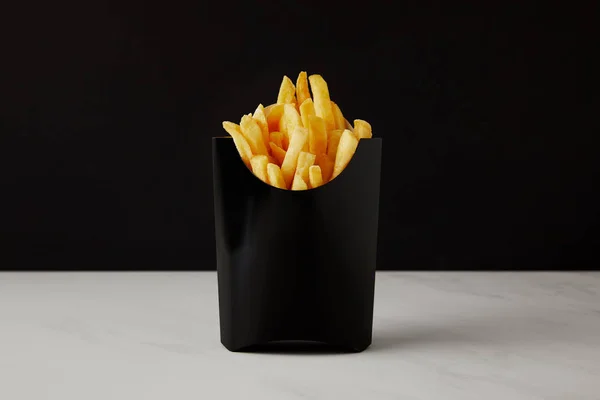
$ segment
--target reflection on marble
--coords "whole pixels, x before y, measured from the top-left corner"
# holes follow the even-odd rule
[[[309,352],[229,353],[219,342],[216,282],[215,272],[190,273],[0,273],[0,399],[90,400],[135,399],[314,399],[572,400],[600,399],[600,273],[427,273],[381,272],[377,275],[373,345],[363,353],[348,354]]]

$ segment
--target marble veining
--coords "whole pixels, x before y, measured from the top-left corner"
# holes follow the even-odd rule
[[[600,400],[600,273],[567,273],[381,272],[377,273],[373,345],[361,354],[309,352],[229,353],[219,342],[216,274],[212,272],[178,273],[81,273],[0,273],[0,399],[90,400],[123,399],[289,399],[560,400]]]

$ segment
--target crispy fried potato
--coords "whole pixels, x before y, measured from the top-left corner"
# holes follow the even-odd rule
[[[284,111],[279,124],[279,130],[282,134],[282,148],[287,151],[289,144],[290,138],[290,134],[294,131],[296,127],[302,127],[302,124],[300,116],[298,112],[294,106],[290,104],[284,104]]]
[[[249,144],[243,135],[241,131],[240,126],[234,123],[227,121],[223,121],[222,125],[224,129],[233,139],[236,147],[242,159],[246,165],[250,168],[250,160],[253,155],[251,148]]]
[[[267,155],[255,155],[250,160],[252,171],[259,179],[268,184],[267,167],[268,163],[269,163]]]
[[[252,118],[251,114],[243,116],[240,123],[241,132],[247,140],[251,148],[254,155],[260,155],[258,154],[267,155],[268,153],[266,147],[266,145],[263,141],[262,131],[256,121]]]
[[[327,154],[332,161],[336,160],[335,159],[339,141],[343,132],[343,130],[336,129],[329,132],[328,136],[327,153]]]
[[[324,119],[326,124],[327,131],[335,129],[335,122],[330,97],[328,87],[326,81],[319,75],[311,75],[309,78],[310,84],[313,94],[313,98],[316,115]]]
[[[275,131],[279,130],[279,125],[283,114],[284,108],[284,104],[274,104],[265,108],[265,112],[267,119],[268,127],[269,131]]]
[[[299,154],[295,174],[300,175],[305,182],[308,182],[309,177],[309,173],[308,169],[314,164],[316,157],[315,155],[304,151]]]
[[[331,100],[328,84],[321,75],[316,74],[308,76],[306,71],[300,71],[295,83],[285,75],[282,79],[276,102],[265,107],[260,103],[253,114],[244,115],[238,125],[231,122],[223,122],[223,127],[232,138],[241,158],[246,165],[259,179],[281,189],[304,190],[321,186],[335,178],[348,166],[357,149],[360,139],[372,138],[372,126],[366,121],[357,119],[351,124],[343,114],[338,104]]]
[[[270,185],[282,189],[287,189],[282,173],[279,166],[270,162],[267,166],[267,170],[268,180]]]
[[[306,183],[302,178],[300,175],[294,175],[294,178],[292,183],[291,190],[297,191],[300,190],[306,190],[309,188],[308,187]]]
[[[350,161],[356,150],[358,145],[358,138],[349,130],[344,130],[341,136],[337,149],[332,178],[333,179],[339,175],[346,167]]]
[[[261,129],[263,140],[265,144],[269,142],[269,131],[267,119],[264,110],[264,106],[260,103],[253,114],[254,121],[255,120]]]
[[[277,99],[277,104],[296,104],[296,99],[295,94],[296,90],[294,85],[290,78],[284,76],[281,84]]]
[[[307,72],[303,71],[299,73],[296,84],[296,98],[299,105],[302,105],[304,101],[311,98],[309,88],[307,76]]]
[[[322,177],[321,168],[317,165],[313,165],[309,167],[309,184],[311,188],[316,188],[322,185],[323,185],[323,181]]]
[[[275,160],[278,165],[282,165],[283,162],[285,158],[286,153],[287,152],[271,141],[269,144],[270,145],[271,151]]]
[[[337,104],[335,102],[331,101],[332,109],[334,117],[335,125],[335,129],[338,129],[342,130],[347,129],[346,126],[346,121],[341,110]]]
[[[315,112],[313,100],[311,98],[307,98],[300,106],[300,111],[301,119],[303,127],[308,129],[309,127],[309,116],[312,115],[316,115]]]
[[[311,115],[309,118],[309,136],[308,140],[309,146],[309,151],[314,154],[319,154],[326,153],[327,149],[328,142],[328,138],[325,121],[321,118],[315,115]]]
[[[282,147],[282,135],[280,132],[274,131],[270,133],[270,141],[276,144],[278,147]]]
[[[321,169],[322,178],[324,182],[328,182],[331,178],[333,171],[334,165],[334,161],[329,158],[326,154],[321,154],[316,156],[315,164],[319,166]]]
[[[285,182],[288,187],[292,182],[296,168],[297,160],[308,138],[308,133],[307,129],[298,126],[291,134],[290,142],[284,160],[282,164],[281,169]]]
[[[372,128],[370,124],[366,121],[358,119],[354,119],[354,134],[360,139],[365,139],[372,138]]]

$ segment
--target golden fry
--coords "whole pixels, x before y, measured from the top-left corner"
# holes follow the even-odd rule
[[[343,130],[336,129],[329,132],[328,138],[327,153],[327,154],[332,161],[335,161],[338,146]]]
[[[335,129],[338,129],[342,130],[347,129],[346,125],[346,121],[341,110],[337,104],[335,102],[331,101],[332,109],[334,116],[335,125]]]
[[[299,73],[296,84],[296,96],[298,104],[302,105],[306,100],[311,98],[309,88],[307,77],[307,72],[303,71]]]
[[[328,138],[325,121],[321,118],[317,116],[311,115],[309,118],[309,136],[308,140],[309,146],[309,151],[314,154],[319,154],[326,153],[327,149],[328,142]]]
[[[298,157],[304,146],[308,138],[308,131],[304,128],[300,127],[296,127],[294,131],[291,134],[290,142],[284,160],[282,164],[281,169],[286,185],[289,186],[292,182],[296,167]]]
[[[302,178],[300,175],[295,175],[292,183],[291,190],[297,191],[300,190],[306,190],[309,188],[308,187],[306,183]]]
[[[282,135],[280,132],[274,131],[270,133],[270,141],[276,144],[278,147],[282,147]]]
[[[360,139],[365,139],[372,138],[372,128],[370,124],[366,121],[358,119],[354,119],[354,132],[356,136]]]
[[[309,116],[312,115],[316,115],[315,112],[314,104],[312,99],[308,98],[300,105],[300,111],[301,119],[303,127],[308,129],[309,127]]]
[[[243,116],[240,123],[241,132],[247,140],[252,150],[252,153],[255,155],[261,154],[266,155],[268,154],[266,147],[266,145],[263,141],[262,131],[256,121],[252,118],[251,114]]]
[[[267,155],[257,155],[252,157],[250,161],[251,165],[252,171],[256,176],[264,182],[268,184],[267,167],[268,163],[269,163]]]
[[[311,75],[309,78],[310,84],[313,94],[313,98],[316,115],[324,119],[326,124],[327,131],[335,129],[335,122],[330,97],[328,87],[326,81],[319,75]]]
[[[265,112],[267,119],[268,127],[269,131],[277,131],[279,128],[280,121],[282,117],[284,109],[284,104],[274,104],[265,108]]]
[[[243,162],[262,181],[280,189],[303,190],[320,187],[338,176],[349,164],[357,149],[360,139],[372,138],[372,127],[367,121],[355,119],[353,125],[348,121],[337,104],[331,100],[328,85],[321,75],[316,74],[308,76],[306,71],[300,71],[295,84],[286,75],[282,79],[276,102],[265,107],[260,103],[254,113],[242,116],[239,125],[227,121],[223,122],[223,128],[231,136]]]
[[[281,84],[277,99],[277,104],[295,104],[296,102],[295,93],[296,89],[292,81],[286,76],[284,76]]]
[[[309,173],[308,169],[313,166],[316,158],[317,157],[313,154],[304,151],[299,154],[295,174],[300,175],[305,182],[307,182],[309,178]]]
[[[344,130],[341,136],[337,149],[332,178],[333,179],[339,175],[346,167],[350,161],[355,152],[358,145],[358,138],[349,130]]]
[[[269,143],[271,150],[271,151],[275,160],[278,165],[282,165],[283,162],[285,158],[286,152],[286,151],[272,142]]]
[[[302,124],[300,116],[298,112],[294,106],[290,104],[285,104],[283,114],[281,118],[279,126],[279,130],[282,134],[282,148],[287,151],[289,144],[290,138],[290,134],[298,127],[302,127]]]
[[[240,126],[234,123],[227,121],[223,121],[222,125],[224,129],[233,139],[236,147],[242,159],[247,166],[250,167],[250,160],[253,155],[250,145],[244,137],[241,131]]]
[[[322,178],[324,182],[328,182],[331,178],[333,171],[334,165],[334,161],[329,158],[326,154],[321,154],[316,156],[315,164],[319,166],[321,170]]]
[[[322,185],[323,185],[323,181],[322,177],[321,168],[317,165],[313,165],[309,167],[309,183],[311,188],[316,188]]]
[[[269,142],[269,131],[267,119],[265,114],[263,105],[260,103],[254,113],[253,117],[256,122],[259,126],[261,130],[263,138],[263,141],[265,144]]]
[[[270,185],[281,189],[285,189],[287,188],[281,172],[280,167],[270,162],[267,166],[267,170],[268,180]]]

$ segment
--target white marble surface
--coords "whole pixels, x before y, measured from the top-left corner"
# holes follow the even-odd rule
[[[379,273],[377,278],[373,345],[360,354],[250,354],[229,352],[219,343],[216,282],[215,272],[191,273],[0,273],[0,399],[88,400],[221,399],[353,399],[568,400],[600,399],[600,273]]]

